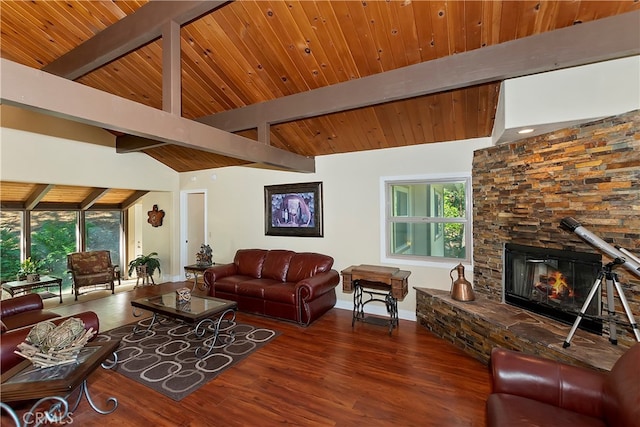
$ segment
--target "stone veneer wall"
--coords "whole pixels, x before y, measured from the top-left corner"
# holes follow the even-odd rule
[[[633,252],[640,253],[640,110],[551,133],[476,151],[473,162],[473,184],[474,218],[473,223],[474,287],[476,292],[492,300],[501,301],[503,245],[508,242],[531,246],[597,253],[598,249],[587,243],[574,233],[558,228],[563,217],[574,217],[587,229],[611,244],[621,246]],[[627,299],[637,320],[640,316],[640,279],[621,266],[617,271]],[[618,338],[623,346],[627,346],[636,341],[629,327],[618,326]],[[616,297],[616,309],[623,321],[628,319]],[[603,262],[609,262],[609,258],[603,253]]]

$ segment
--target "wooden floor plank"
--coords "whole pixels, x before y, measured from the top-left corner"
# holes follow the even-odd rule
[[[400,320],[400,327],[389,336],[387,327],[360,323],[351,328],[351,310],[332,309],[309,327],[238,312],[237,321],[276,329],[282,333],[279,337],[181,401],[176,402],[115,372],[100,368],[89,377],[89,388],[95,403],[101,407],[111,395],[119,400],[119,407],[110,415],[96,414],[84,399],[72,416],[73,424],[87,426],[153,425],[158,426],[262,426],[279,425],[316,426],[485,426],[485,402],[490,390],[488,370],[486,366],[431,333],[415,322]],[[69,315],[87,310],[94,310],[101,320],[101,332],[134,321],[130,300],[153,294],[170,292],[189,283],[179,282],[145,287],[94,300],[69,305],[51,306],[58,314]],[[7,418],[2,416],[2,425],[10,425]]]

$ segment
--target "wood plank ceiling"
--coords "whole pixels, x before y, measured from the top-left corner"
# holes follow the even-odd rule
[[[180,27],[181,72],[181,116],[192,120],[402,68],[620,14],[640,10],[638,0],[612,1],[456,1],[375,1],[255,1],[243,0],[228,3]],[[500,80],[458,89],[386,102],[381,98],[378,104],[274,124],[267,130],[271,146],[305,156],[314,156],[491,136]],[[43,69],[108,27],[145,6],[146,1],[2,1],[0,5],[1,58],[38,69]],[[163,109],[163,39],[157,39],[75,79],[79,83],[158,109]],[[142,150],[148,155],[179,172],[248,164],[248,161],[172,144]],[[258,128],[235,130],[236,134],[258,141]]]

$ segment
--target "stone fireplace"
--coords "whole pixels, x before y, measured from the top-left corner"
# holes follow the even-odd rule
[[[569,329],[568,325],[546,317],[537,316],[503,302],[504,248],[508,244],[602,256],[602,263],[613,261],[576,235],[560,228],[562,218],[573,217],[605,241],[636,253],[640,252],[640,110],[627,113],[555,132],[475,151],[473,163],[473,279],[476,301],[466,304],[450,300],[448,292],[417,289],[417,316],[420,323],[479,359],[487,362],[492,347],[499,346],[536,353],[575,364],[608,369],[619,355],[636,341],[631,328],[623,322],[616,323],[618,346],[613,346],[607,339],[609,324],[605,321],[602,336],[577,331],[578,343],[563,350],[562,343]],[[640,320],[640,278],[623,269],[616,269],[624,292],[636,321]],[[607,310],[606,288],[602,287],[599,297],[602,310]],[[624,311],[616,297],[614,310],[625,320]],[[550,273],[537,272],[539,277]]]

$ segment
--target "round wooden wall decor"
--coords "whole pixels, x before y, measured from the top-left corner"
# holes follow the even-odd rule
[[[158,206],[154,205],[152,210],[148,212],[148,221],[146,221],[154,227],[157,227],[162,226],[163,219],[165,215],[165,214],[164,210],[158,210]]]

